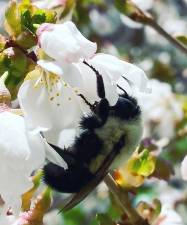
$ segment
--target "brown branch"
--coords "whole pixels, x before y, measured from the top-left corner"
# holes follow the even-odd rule
[[[121,189],[114,180],[110,174],[109,174],[105,177],[104,181],[107,186],[112,194],[113,194],[117,202],[122,208],[129,218],[132,225],[149,225],[149,223],[142,218],[138,213],[132,206],[128,196],[128,193],[124,190]]]
[[[131,5],[129,6],[134,7],[134,11],[129,17],[136,22],[143,23],[141,24],[147,25],[151,27],[166,39],[174,46],[180,50],[185,54],[187,55],[187,47],[180,42],[175,38],[171,36],[168,32],[161,27],[149,13],[143,11],[135,4],[130,0],[128,0],[126,3],[125,0],[124,0],[124,4]]]
[[[171,44],[180,50],[185,54],[187,55],[187,47],[186,47],[176,39],[173,37],[160,26],[153,18],[149,17],[147,17],[146,24],[151,27],[155,30],[171,43],[173,43]]]

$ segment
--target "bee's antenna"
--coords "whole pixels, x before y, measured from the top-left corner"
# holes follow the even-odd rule
[[[125,95],[128,95],[126,91],[120,86],[117,84],[117,87],[124,92]]]
[[[83,94],[78,94],[78,96],[82,98],[86,104],[90,107],[91,111],[93,111],[95,107],[93,106],[95,105],[93,105],[85,98]]]
[[[133,84],[130,80],[123,76],[121,77],[131,86],[133,86]]]
[[[98,96],[101,98],[105,98],[105,92],[104,83],[102,75],[97,71],[99,70],[97,70],[91,65],[84,60],[83,63],[89,67],[95,72],[97,80],[97,88]]]

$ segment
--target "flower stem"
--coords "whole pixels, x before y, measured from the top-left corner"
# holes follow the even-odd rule
[[[149,223],[142,218],[132,206],[128,196],[128,193],[124,190],[122,190],[114,180],[110,174],[109,174],[105,177],[104,181],[107,186],[112,194],[113,194],[117,202],[122,208],[129,218],[132,225],[149,225]]]
[[[183,53],[187,55],[187,47],[186,47],[176,39],[173,37],[160,26],[152,17],[148,17],[146,21],[146,24],[150,26],[164,37],[171,43],[176,47],[182,51]]]

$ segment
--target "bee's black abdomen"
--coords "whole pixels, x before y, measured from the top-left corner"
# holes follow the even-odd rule
[[[64,193],[73,193],[77,192],[93,178],[93,175],[87,168],[77,164],[78,165],[71,166],[66,170],[63,168],[56,165],[52,163],[48,163],[44,168],[44,173],[43,178],[45,183],[57,191]]]
[[[92,114],[91,114],[87,116],[82,118],[82,120],[80,122],[80,126],[84,131],[84,129],[88,129],[92,130],[96,128],[99,128],[101,125],[101,123],[98,119],[96,115]]]
[[[102,140],[92,131],[86,130],[76,139],[74,144],[74,148],[76,152],[76,157],[77,159],[82,161],[88,164],[92,160],[100,153],[103,147],[103,140]]]

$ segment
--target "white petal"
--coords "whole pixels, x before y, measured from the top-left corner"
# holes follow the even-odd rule
[[[19,100],[29,127],[29,129],[38,129],[38,126],[41,130],[46,131],[50,129],[59,130],[70,127],[74,127],[78,122],[82,113],[77,96],[72,88],[65,86],[60,82],[58,86],[55,95],[57,92],[59,96],[54,96],[53,100],[50,99],[48,89],[44,86],[39,87],[34,89],[34,81],[29,80],[24,82],[20,88],[18,95]]]
[[[19,212],[21,205],[21,195],[30,189],[33,185],[29,177],[30,177],[31,173],[44,163],[45,157],[44,148],[39,148],[41,147],[38,142],[36,138],[32,139],[33,142],[29,143],[27,132],[25,126],[24,119],[21,117],[8,112],[0,113],[0,152],[1,156],[0,161],[0,181],[1,179],[0,188],[0,194],[5,202],[5,206],[10,207],[15,211],[13,212]]]
[[[39,40],[41,47],[49,56],[58,61],[73,62],[77,62],[82,58],[88,58],[93,56],[96,51],[97,47],[95,43],[91,42],[84,37],[76,27],[74,23],[73,23],[69,21],[62,24],[50,24],[48,25],[44,24],[40,26],[37,32],[39,37]],[[48,27],[45,31],[45,29],[46,25]]]
[[[186,180],[187,180],[187,157],[186,155],[182,162],[181,167],[181,174],[183,179]]]
[[[36,62],[38,63],[37,64],[43,68],[44,69],[57,75],[61,76],[63,75],[63,71],[59,64],[58,63],[54,61],[40,60]]]
[[[131,64],[130,64],[118,59],[117,57],[108,54],[104,54],[100,53],[101,54],[96,54],[93,58],[88,61],[88,62],[99,70],[99,71],[102,75],[107,72],[108,72],[108,74],[113,81],[117,81],[120,77],[121,75],[125,74],[125,72],[129,70]]]
[[[147,77],[143,70],[142,70],[138,67],[132,64],[131,65],[130,70],[124,75],[125,77],[126,78],[139,89],[140,92],[144,92],[149,93],[151,92],[151,88],[149,86]]]
[[[90,103],[92,103],[99,100],[99,99],[97,91],[97,87],[96,76],[95,72],[86,65],[82,63],[80,63],[79,66],[82,76],[84,85],[84,87],[82,91],[83,94]],[[100,74],[104,77],[103,78],[104,84],[106,97],[111,105],[115,105],[117,101],[118,97],[117,90],[116,86],[114,82],[111,78],[110,74],[107,73],[107,71],[104,72]],[[98,65],[94,65],[94,66],[100,73],[101,69],[97,69],[100,67]],[[89,64],[92,65],[93,65],[92,61],[90,60],[88,60]]]
[[[109,55],[105,54],[96,54],[89,62],[93,65],[99,70],[102,75],[107,74],[113,81],[117,81],[121,76],[123,76],[130,81],[130,83],[134,85],[142,92],[150,92],[150,88],[148,86],[148,80],[143,70],[132,64],[121,60],[114,56]]]
[[[66,169],[68,168],[66,163],[54,149],[46,142],[45,141],[46,149],[46,156],[48,160],[57,165]]]
[[[38,128],[39,126],[41,131],[46,130],[51,128],[52,126],[50,111],[51,109],[48,98],[48,94],[45,88],[34,88],[35,82],[30,80],[28,80],[23,83],[19,90],[18,97],[20,104],[21,108],[24,110],[24,114],[27,122],[28,127],[32,130]]]

